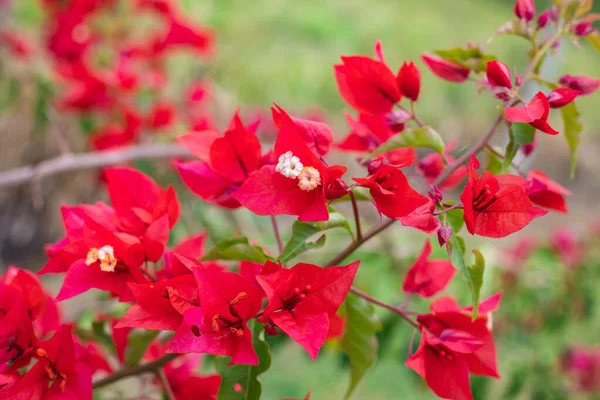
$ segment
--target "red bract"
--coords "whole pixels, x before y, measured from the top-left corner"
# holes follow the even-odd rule
[[[529,172],[527,180],[519,176],[509,175],[499,175],[497,178],[501,184],[517,184],[521,186],[528,196],[531,202],[544,208],[560,212],[567,213],[567,205],[564,196],[570,195],[571,192],[556,182],[548,178],[542,171],[537,170],[533,170]]]
[[[463,82],[468,78],[470,71],[469,69],[460,65],[433,55],[426,54],[422,54],[421,57],[429,69],[438,77],[447,81],[458,83]]]
[[[432,260],[427,260],[432,252],[431,242],[427,239],[421,253],[407,272],[402,289],[407,293],[415,293],[422,297],[427,298],[431,297],[444,289],[452,279],[456,271],[449,260],[438,259]]]
[[[334,267],[322,268],[315,265],[300,263],[290,269],[286,269],[268,261],[264,268],[275,272],[261,274],[256,278],[266,294],[269,302],[260,321],[268,321],[279,328],[306,349],[310,357],[315,359],[327,336],[330,328],[330,319],[334,316],[350,289],[359,265],[358,261],[343,267]]]
[[[273,154],[278,161],[277,165],[265,165],[247,179],[243,184],[232,196],[249,210],[259,215],[276,215],[285,214],[298,216],[301,221],[323,221],[328,219],[328,212],[326,202],[328,193],[339,197],[339,190],[334,190],[339,183],[339,179],[346,171],[345,167],[337,166],[327,167],[310,149],[302,138],[297,125],[281,108],[277,107],[280,118],[280,127]]]
[[[130,144],[136,140],[141,132],[142,124],[142,119],[134,109],[127,109],[123,111],[123,121],[116,123],[114,122],[95,131],[90,135],[89,142],[91,147],[96,150],[106,150]]]
[[[417,166],[418,170],[423,174],[429,184],[433,184],[444,169],[445,167],[444,161],[441,154],[435,152],[426,155],[420,160]],[[467,174],[466,167],[460,166],[437,187],[440,189],[452,189],[463,181]],[[447,161],[451,164],[455,162],[455,158],[448,153],[454,147],[454,143],[449,143],[444,150]]]
[[[109,87],[103,78],[95,71],[81,62],[63,66],[60,72],[63,76],[68,79],[66,92],[62,97],[58,99],[59,107],[66,110],[77,111],[105,110],[110,108],[114,105],[114,101],[109,92]]]
[[[436,207],[434,202],[428,198],[428,202],[412,211],[407,215],[398,219],[403,226],[409,226],[420,230],[427,234],[435,234],[441,227],[441,222],[433,213]]]
[[[202,160],[176,164],[179,174],[184,182],[192,192],[205,200],[230,208],[239,207],[239,203],[231,195],[261,166],[261,148],[260,143],[256,135],[245,127],[236,112],[228,129],[221,138],[213,131],[191,132],[178,138],[190,151],[194,155]]]
[[[196,281],[192,275],[184,275],[175,278],[148,284],[129,284],[137,303],[130,308],[118,323],[117,328],[126,327],[156,330],[177,330],[183,321],[183,314],[190,308],[199,306]]]
[[[487,62],[486,75],[486,79],[489,84],[496,87],[503,87],[511,89],[512,87],[510,71],[508,67],[503,63],[499,61],[493,61]]]
[[[352,178],[360,186],[368,188],[378,210],[383,214],[390,218],[394,218],[405,217],[420,207],[428,203],[429,199],[415,191],[409,184],[403,173],[398,169],[391,166],[383,166],[373,175],[368,178]]]
[[[173,105],[164,101],[159,103],[155,104],[149,114],[147,121],[148,126],[153,129],[158,129],[167,127],[173,124],[175,117],[176,111]]]
[[[564,106],[570,103],[578,96],[582,93],[580,90],[578,90],[567,88],[558,88],[553,90],[549,93],[547,98],[550,106],[550,108],[559,108]]]
[[[92,399],[92,388],[91,369],[84,363],[76,359],[75,345],[71,333],[71,327],[63,325],[54,335],[51,339],[39,343],[35,351],[35,356],[39,361],[12,387],[5,399],[16,400],[25,398],[45,400],[57,399],[80,400]]]
[[[396,79],[392,71],[383,63],[364,56],[343,56],[342,63],[334,66],[335,75],[340,94],[347,103],[359,112],[370,114],[381,114],[389,112],[397,102],[401,101],[401,95],[396,82]]]
[[[305,119],[290,117],[297,129],[297,131],[310,149],[314,152],[317,157],[325,156],[329,151],[332,140],[332,133],[330,129],[326,124],[322,122]],[[278,108],[272,108],[272,116],[277,128],[281,129],[281,124],[282,116]]]
[[[20,368],[29,364],[32,355],[35,339],[33,327],[23,295],[19,288],[0,283],[0,370],[3,371],[9,369],[16,371]]]
[[[401,94],[406,97],[413,101],[417,101],[419,95],[421,82],[421,78],[420,71],[412,61],[410,62],[404,62],[401,68],[400,68],[396,77],[398,87]]]
[[[9,267],[5,274],[0,278],[0,282],[18,289],[21,293],[22,298],[28,310],[31,319],[34,320],[39,318],[45,310],[48,296],[37,276],[29,271],[17,268],[14,266],[9,266]]]
[[[17,57],[23,60],[28,60],[33,52],[32,44],[28,38],[24,36],[19,32],[5,30],[7,31],[0,31],[0,45],[6,46],[11,53]]]
[[[516,0],[514,7],[514,14],[520,19],[530,22],[534,18],[535,14],[535,5],[533,0]]]
[[[467,167],[469,180],[460,198],[463,203],[465,224],[470,234],[496,238],[506,236],[522,229],[534,219],[544,215],[548,212],[533,206],[526,193],[519,184],[505,183],[501,179],[486,171],[480,178],[475,169],[479,168],[479,162],[473,154]]]
[[[202,54],[209,54],[212,50],[214,40],[212,32],[208,29],[192,26],[183,21],[172,16],[168,16],[168,29],[164,36],[157,38],[152,45],[151,50],[152,54],[157,55],[163,54],[168,51],[183,48],[195,50]]]
[[[83,239],[78,244],[79,249],[87,249],[87,254],[79,254],[79,258],[70,265],[57,298],[60,301],[65,300],[94,288],[107,291],[119,297],[121,301],[129,301],[132,297],[131,292],[127,286],[128,282],[144,283],[148,281],[139,268],[144,260],[144,249],[138,238],[126,234],[111,232],[92,220],[87,220],[83,230]]]
[[[581,91],[581,95],[587,95],[592,93],[596,91],[600,85],[600,79],[593,78],[588,76],[574,76],[569,74],[565,74],[558,79],[560,84],[572,89]]]
[[[507,121],[514,122],[528,123],[535,128],[547,134],[554,135],[558,134],[559,132],[553,129],[547,122],[549,115],[550,106],[547,97],[542,92],[538,92],[528,104],[516,107],[507,107],[505,111],[505,117]]]
[[[254,351],[252,343],[252,334],[246,322],[257,315],[261,307],[261,293],[252,283],[233,273],[197,268],[194,272],[198,285],[201,308],[195,307],[191,308],[184,313],[184,319],[183,323],[176,333],[168,348],[168,352],[175,353],[198,353],[228,356],[233,357],[229,365],[240,364],[247,364],[258,365],[258,359]]]

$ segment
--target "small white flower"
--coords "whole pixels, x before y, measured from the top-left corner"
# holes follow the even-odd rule
[[[292,151],[288,151],[280,156],[276,167],[276,171],[288,178],[296,179],[302,170],[303,169],[303,165],[298,157],[293,155]]]
[[[318,187],[321,183],[321,179],[319,171],[315,168],[311,167],[304,167],[299,175],[299,181],[298,185],[302,190],[306,191],[310,191]]]

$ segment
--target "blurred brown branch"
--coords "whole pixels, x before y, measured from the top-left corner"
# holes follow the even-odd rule
[[[43,161],[35,165],[30,165],[6,171],[0,173],[0,188],[29,184],[50,176],[72,171],[78,171],[118,164],[141,159],[157,159],[164,158],[189,157],[190,153],[184,146],[177,144],[143,144],[112,150],[75,154],[67,153],[54,158]]]

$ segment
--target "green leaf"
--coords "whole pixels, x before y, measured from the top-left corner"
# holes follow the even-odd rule
[[[453,234],[450,239],[451,249],[451,264],[460,271],[462,278],[468,282],[473,306],[473,319],[477,316],[478,311],[480,291],[483,281],[483,273],[485,266],[483,257],[478,250],[474,250],[473,252],[475,256],[475,264],[471,266],[467,266],[464,259],[464,240],[461,238]]]
[[[375,333],[381,330],[382,326],[375,312],[373,305],[361,298],[350,293],[344,302],[345,318],[346,323],[345,330],[340,342],[342,348],[346,353],[350,361],[350,383],[345,398],[348,399],[368,369],[372,367],[376,360],[379,346]]]
[[[218,396],[218,400],[256,400],[260,399],[262,388],[261,382],[258,380],[258,376],[268,370],[271,364],[271,358],[269,346],[260,336],[263,334],[263,325],[254,321],[254,326],[250,327],[253,332],[253,342],[254,348],[259,360],[259,364],[255,366],[251,365],[238,365],[228,366],[231,357],[217,357],[215,361],[215,365],[217,372],[222,376],[222,382],[219,389]]]
[[[396,149],[410,147],[425,147],[432,148],[441,153],[444,151],[444,142],[440,135],[432,128],[427,126],[415,129],[406,129],[402,132],[395,135],[390,138],[384,143],[377,148],[362,161],[364,161],[372,158],[380,154],[388,152]]]
[[[138,365],[151,342],[156,338],[160,331],[148,330],[144,330],[142,331],[134,331],[129,335],[128,342],[125,352],[125,365],[129,367],[134,367]]]
[[[564,135],[570,148],[571,164],[570,174],[572,179],[574,176],[577,157],[577,151],[580,141],[580,137],[583,127],[580,117],[580,115],[574,103],[571,103],[561,108],[561,112],[564,125]]]
[[[522,123],[512,123],[510,130],[510,140],[505,151],[505,156],[502,170],[507,171],[511,164],[519,148],[525,145],[532,143],[534,139],[535,128],[528,124]]]
[[[0,111],[11,106],[19,97],[21,90],[21,86],[18,80],[14,78],[5,79],[0,80]]]
[[[248,238],[244,237],[240,237],[217,242],[215,246],[201,259],[202,261],[217,260],[243,260],[252,261],[258,263],[263,263],[268,260],[272,260],[272,257],[268,256],[260,246],[250,244]]]
[[[592,9],[593,5],[593,0],[584,0],[581,4],[576,13],[574,16],[578,18],[589,12]]]
[[[286,244],[282,252],[279,257],[280,261],[284,263],[294,258],[305,251],[322,247],[325,243],[325,235],[321,235],[316,241],[309,241],[307,240],[316,233],[335,228],[343,228],[351,233],[350,227],[346,217],[342,214],[337,212],[330,208],[329,221],[310,223],[299,221],[295,221],[292,228],[292,236]]]
[[[480,291],[483,284],[483,275],[485,267],[485,260],[482,254],[479,250],[476,249],[472,251],[475,257],[475,264],[468,267],[468,272],[470,277],[469,284],[472,295],[473,313],[472,318],[474,321],[477,317],[479,308]]]
[[[462,209],[454,209],[439,216],[443,223],[445,217],[446,224],[452,228],[452,233],[457,234],[461,230],[464,225],[464,216],[463,218],[464,210]]]
[[[461,47],[445,50],[435,50],[434,53],[446,60],[452,61],[465,67],[473,69],[478,72],[482,72],[486,70],[486,65],[487,61],[491,61],[496,59],[495,56],[482,53],[480,49],[476,47],[462,48]]]
[[[596,49],[596,51],[600,53],[600,33],[596,31],[586,36],[586,38],[591,45]]]
[[[494,153],[490,151],[488,153],[488,162],[485,170],[495,175],[501,174],[503,165],[503,160]]]

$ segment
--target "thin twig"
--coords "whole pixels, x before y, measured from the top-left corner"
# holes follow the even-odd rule
[[[456,204],[449,207],[439,211],[434,212],[433,215],[436,216],[444,214],[449,212],[455,209],[462,209],[464,205],[460,204]]]
[[[498,158],[505,159],[506,157],[507,156],[503,155],[492,147],[490,144],[486,145],[486,150],[498,157]],[[528,175],[523,171],[522,171],[518,165],[513,162],[511,162],[511,167],[515,169],[522,177],[526,177]]]
[[[66,154],[40,162],[36,165],[29,165],[0,173],[0,188],[22,185],[50,176],[72,171],[78,171],[123,163],[140,159],[151,159],[189,157],[190,153],[184,146],[177,144],[142,144],[113,150],[75,154]]]
[[[282,241],[278,225],[275,216],[271,215],[270,217],[272,224],[274,233],[276,238],[278,249],[280,254],[282,253],[284,249],[284,245]]]
[[[349,191],[349,196],[351,200],[356,228],[356,232],[357,236],[356,240],[361,240],[362,238],[362,233],[361,228],[360,217],[359,213],[358,206],[355,196],[352,190]]]
[[[93,383],[93,388],[96,389],[113,383],[126,378],[147,373],[156,373],[156,371],[166,364],[172,361],[182,354],[166,354],[166,355],[149,363],[132,368],[124,368],[119,370],[108,376]]]
[[[350,291],[356,295],[371,303],[387,309],[399,315],[406,321],[410,324],[417,329],[419,329],[418,323],[413,320],[409,315],[407,315],[403,309],[391,305],[383,302],[351,286]]]
[[[163,391],[165,395],[168,400],[176,400],[176,398],[169,383],[163,368],[162,367],[157,370],[157,375],[159,378],[161,382],[163,389]]]

